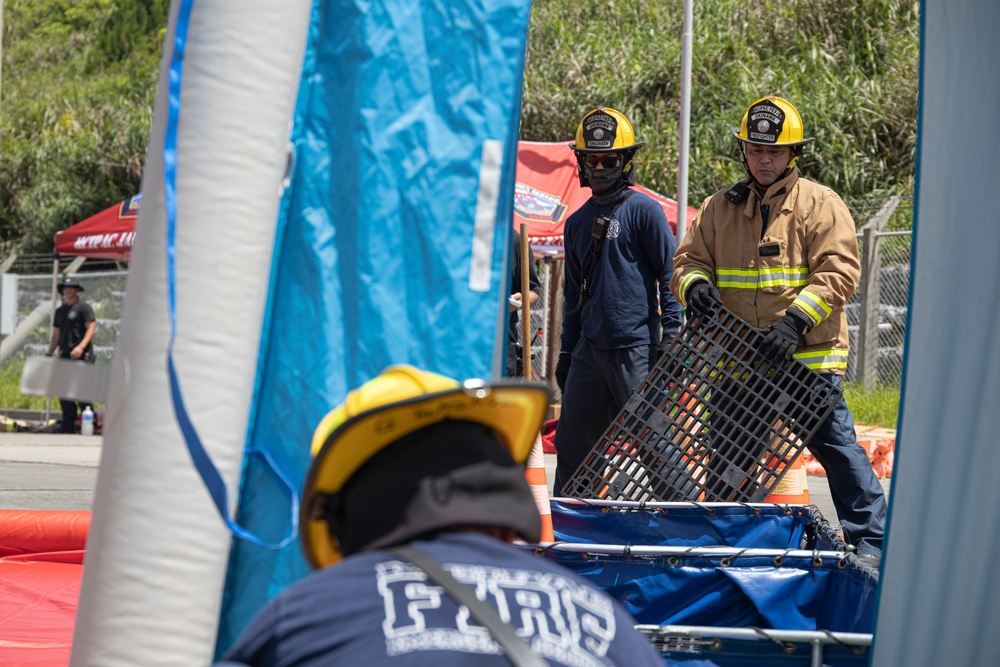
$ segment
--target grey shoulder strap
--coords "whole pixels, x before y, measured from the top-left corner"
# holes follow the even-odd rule
[[[502,620],[497,612],[491,605],[479,600],[472,588],[458,581],[451,575],[432,557],[407,545],[398,545],[384,550],[414,565],[424,571],[430,581],[442,587],[451,598],[467,607],[472,618],[489,630],[495,640],[499,643],[508,659],[516,667],[548,667],[548,662],[533,653],[528,643],[516,634],[513,627]]]

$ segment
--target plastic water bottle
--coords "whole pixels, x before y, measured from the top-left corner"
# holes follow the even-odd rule
[[[89,436],[94,434],[94,413],[89,405],[83,411],[81,417],[81,434]]]

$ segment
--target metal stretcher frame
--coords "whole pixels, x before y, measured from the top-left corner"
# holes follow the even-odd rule
[[[847,647],[857,656],[866,656],[872,644],[873,634],[820,631],[798,631],[755,628],[724,628],[701,626],[663,625],[635,625],[637,629],[649,638],[655,648],[665,654],[674,653],[701,653],[705,648],[709,652],[721,652],[725,650],[724,640],[751,641],[768,641],[777,644],[784,653],[796,653],[801,645],[807,645],[810,652],[810,667],[821,667],[826,664],[824,648],[833,645]]]
[[[839,388],[795,359],[775,366],[756,353],[764,335],[721,306],[709,316],[691,318],[561,491],[567,497],[646,501],[761,502],[766,498],[837,405],[841,395]]]

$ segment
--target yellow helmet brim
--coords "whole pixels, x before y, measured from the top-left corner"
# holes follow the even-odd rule
[[[331,537],[325,519],[315,511],[317,495],[338,493],[358,469],[386,447],[412,433],[445,420],[461,420],[485,425],[493,431],[518,464],[526,461],[547,412],[551,395],[546,384],[515,381],[492,383],[474,380],[451,389],[424,394],[361,412],[344,420],[342,407],[332,411],[320,422],[313,439],[314,458],[304,487],[300,521],[300,538],[307,559],[315,569],[337,563],[343,555],[335,539]]]

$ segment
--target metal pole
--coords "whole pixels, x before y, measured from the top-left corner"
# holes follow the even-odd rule
[[[693,0],[684,0],[684,11],[682,41],[681,72],[681,100],[679,126],[678,173],[677,192],[677,217],[675,233],[678,246],[682,241],[687,229],[688,171],[688,157],[690,134],[690,117],[692,62]]]
[[[877,386],[878,380],[880,293],[880,251],[881,241],[876,227],[866,225],[864,229],[863,250],[863,279],[861,287],[861,314],[858,339],[859,347],[858,361],[861,381],[866,389],[871,390]]]
[[[2,84],[2,64],[3,60],[2,53],[2,46],[3,24],[3,0],[0,0],[0,84]]]

